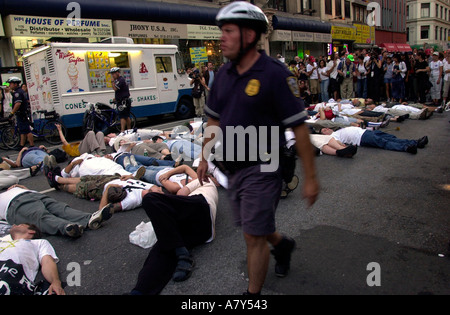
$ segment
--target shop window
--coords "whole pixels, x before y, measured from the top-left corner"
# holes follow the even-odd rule
[[[119,67],[121,70],[121,74],[125,79],[130,88],[132,86],[131,77],[131,72],[128,53],[126,52],[115,52],[95,51],[87,52],[88,67],[90,84],[91,91],[112,89],[112,77],[108,70],[114,67]]]
[[[169,73],[173,72],[172,63],[171,57],[167,56],[157,56],[156,58],[155,56],[156,69],[157,73]]]

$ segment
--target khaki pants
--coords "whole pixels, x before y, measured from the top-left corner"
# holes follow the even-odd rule
[[[349,77],[351,78],[344,78],[344,79],[340,86],[341,99],[349,99],[353,98],[353,77]]]
[[[195,106],[195,113],[197,117],[201,117],[204,113],[205,100],[205,96],[202,94],[203,95],[199,98],[193,98],[194,108]]]

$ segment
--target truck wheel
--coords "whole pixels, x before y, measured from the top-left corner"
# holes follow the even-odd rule
[[[192,101],[186,98],[179,100],[179,102],[175,113],[175,118],[179,120],[187,119],[194,116],[194,111],[195,113],[194,107]]]

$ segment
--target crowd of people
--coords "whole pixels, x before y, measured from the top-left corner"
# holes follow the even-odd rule
[[[401,103],[405,101],[425,104],[435,107],[437,111],[449,110],[448,97],[450,86],[450,50],[441,52],[431,49],[415,49],[409,53],[391,53],[384,48],[369,51],[365,49],[355,50],[352,54],[345,51],[333,53],[328,59],[322,55],[317,58],[307,55],[304,60],[297,56],[286,65],[293,75],[298,78],[302,97],[307,104],[314,104],[318,102],[326,102],[331,98],[336,99],[349,99],[354,97],[368,99],[373,99],[375,103],[392,101]]]

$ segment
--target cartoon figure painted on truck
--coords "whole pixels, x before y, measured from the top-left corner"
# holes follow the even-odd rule
[[[82,126],[84,113],[87,109],[84,102],[109,104],[114,98],[114,92],[111,87],[111,78],[108,70],[112,67],[119,67],[129,86],[132,102],[132,112],[137,117],[143,117],[174,113],[178,119],[193,117],[194,111],[188,75],[184,71],[184,65],[175,45],[114,44],[104,43],[52,43],[47,46],[38,48],[24,55],[25,71],[28,85],[34,88],[35,97],[32,103],[35,109],[54,110],[59,113],[64,124],[69,128]]]

